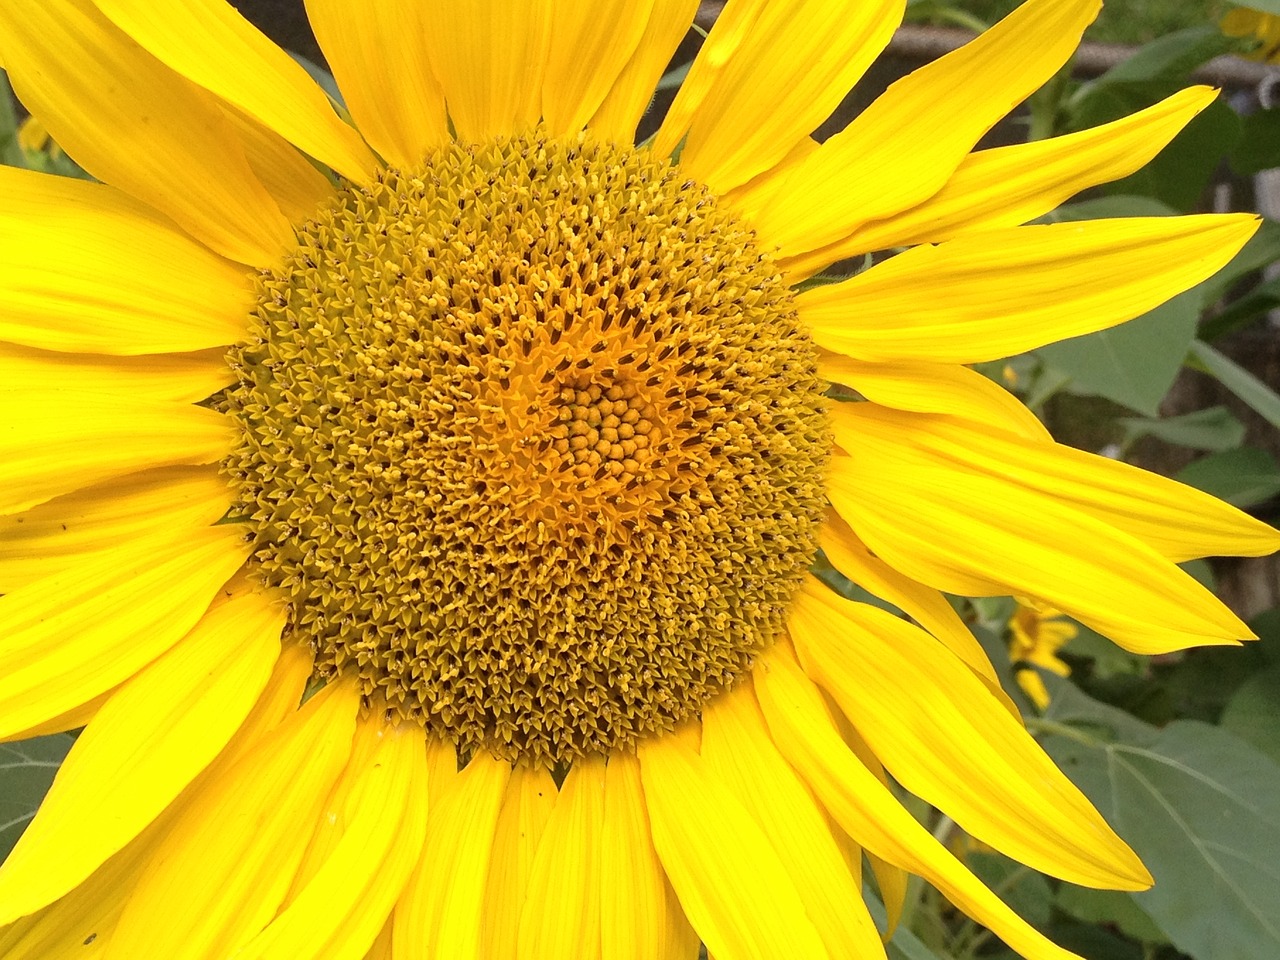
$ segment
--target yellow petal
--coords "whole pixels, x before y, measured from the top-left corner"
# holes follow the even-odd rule
[[[514,5],[507,0],[426,0],[427,38],[433,71],[444,89],[449,115],[461,139],[478,142],[528,131],[537,124],[541,111],[541,94],[555,12],[551,0],[525,0]]]
[[[914,247],[844,282],[811,289],[797,296],[797,308],[821,347],[862,360],[966,363],[999,359],[1058,340],[1104,329],[1138,316],[1215,273],[1230,260],[1256,230],[1260,221],[1250,215],[1204,215],[1200,216],[1117,219],[1019,227],[990,231],[932,246]]]
[[[767,957],[826,960],[830,957],[815,926],[806,913],[805,904],[771,842],[727,785],[718,779],[705,761],[675,738],[663,736],[641,742],[639,760],[655,848],[683,908],[712,956],[725,960]]]
[[[610,89],[642,39],[654,6],[653,0],[613,0],[606,15],[592,4],[577,2],[562,3],[555,9],[555,25],[552,31],[542,87],[541,110],[550,136],[576,135],[601,105]]]
[[[259,595],[249,595],[212,610],[185,638],[117,691],[74,744],[42,805],[0,870],[0,924],[43,907],[72,889],[143,830],[219,752],[259,698],[278,656],[284,609]]]
[[[125,542],[159,533],[207,527],[225,514],[231,499],[225,480],[211,467],[175,467],[134,474],[58,497],[22,513],[0,517],[0,593],[8,593],[80,561],[85,556],[110,550]]]
[[[656,86],[680,43],[688,31],[698,7],[698,0],[653,0],[651,13],[644,32],[634,52],[588,125],[591,131],[600,138],[626,144],[633,142],[637,126],[653,99]]]
[[[350,111],[365,139],[390,163],[403,168],[418,164],[429,150],[449,141],[443,91],[431,71],[423,4],[412,0],[306,0],[309,21]]]
[[[68,492],[118,476],[155,467],[210,463],[220,460],[229,451],[233,427],[220,413],[190,405],[150,402],[117,395],[70,391],[29,391],[0,389],[0,483],[5,491],[0,497],[0,513],[18,512]]]
[[[819,544],[832,565],[856,584],[900,608],[943,643],[987,683],[994,693],[1000,690],[997,675],[982,647],[944,595],[903,575],[871,554],[839,515],[832,513],[819,531]],[[1014,714],[1018,711],[1010,705]]]
[[[1196,644],[1232,644],[1253,634],[1207,590],[1142,541],[1056,495],[998,475],[984,475],[925,454],[899,437],[888,416],[867,403],[836,411],[837,440],[843,446],[856,440],[860,456],[833,458],[828,493],[832,503],[872,551],[903,574],[941,590],[974,596],[1007,595],[1034,597],[1070,615],[1137,653],[1165,652]],[[928,421],[920,419],[918,432],[930,429]]]
[[[530,879],[535,855],[542,835],[556,802],[558,790],[548,770],[521,764],[513,770],[499,814],[495,831],[483,910],[484,921],[481,933],[481,957],[485,960],[515,960],[522,905],[530,889]]]
[[[0,317],[0,338],[38,348],[121,355],[188,351],[232,344],[243,334],[244,318],[254,302],[252,282],[244,269],[206,250],[142,204],[109,186],[0,166],[0,191],[6,199],[0,214],[0,255],[7,268],[0,272],[0,293],[6,306]]]
[[[250,169],[236,136],[212,98],[183,80],[130,41],[86,0],[71,0],[48,6],[7,0],[0,8],[0,34],[15,92],[61,146],[90,173],[164,212],[199,240],[236,261],[258,265],[273,262],[293,240],[289,225]]]
[[[286,957],[290,960],[311,960],[361,957],[374,943],[421,852],[427,818],[427,769],[420,728],[415,724],[386,724],[376,716],[358,722],[350,763],[334,790],[319,828],[335,838],[311,842],[327,848],[325,857],[299,890],[297,882],[280,914],[257,936],[235,954],[237,960]]]
[[[827,379],[850,387],[874,403],[894,409],[925,413],[943,413],[978,421],[1035,440],[1050,441],[1050,434],[1038,418],[1012,394],[984,376],[966,367],[950,364],[902,361],[890,362],[864,362],[840,354],[824,353],[819,358],[819,373]]]
[[[214,780],[231,770],[265,738],[296,714],[312,674],[313,657],[309,649],[298,643],[285,641],[264,691],[242,725],[201,779]],[[190,787],[181,800],[191,799],[188,795],[199,792]],[[203,784],[199,779],[194,786],[198,787]]]
[[[940,191],[922,202],[895,215],[863,225],[838,242],[783,262],[790,275],[806,276],[838,260],[861,253],[922,243],[934,243],[984,230],[1009,227],[1026,223],[1048,212],[1082,190],[1129,175],[1149,162],[1192,118],[1216,98],[1218,91],[1204,86],[1184,89],[1151,107],[1102,126],[1059,137],[979,151],[966,156]]]
[[[1097,14],[1101,0],[1029,0],[991,29],[969,43],[897,81],[843,131],[832,137],[794,172],[754,222],[766,246],[776,246],[784,256],[796,255],[840,240],[860,223],[888,216],[919,203],[938,191],[981,136],[1055,73],[1075,50],[1084,29]]]
[[[65,711],[27,727],[13,731],[1,738],[0,742],[14,742],[55,733],[77,730],[87,725],[111,696],[117,688],[111,689],[81,704],[76,705]]]
[[[174,644],[198,622],[215,592],[243,563],[249,551],[238,529],[223,526],[194,530],[180,530],[132,540],[0,598],[0,735],[24,728],[86,702],[127,679]]]
[[[1131,850],[1119,839],[1077,788],[1062,774],[1021,725],[986,690],[966,666],[919,629],[875,607],[845,600],[811,579],[801,590],[790,609],[789,630],[806,671],[824,686],[892,774],[907,789],[941,809],[969,833],[1038,870],[1082,885],[1134,890],[1149,887],[1151,879]]]
[[[834,819],[858,842],[875,855],[928,879],[955,905],[987,927],[1019,954],[1041,960],[1079,960],[1077,956],[1054,945],[1018,916],[976,878],[898,803],[890,791],[854,756],[831,724],[819,692],[779,645],[763,656],[753,672],[755,689],[772,737],[783,755],[811,787]]]
[[[856,957],[870,959],[883,956],[880,936],[825,820],[825,813],[774,746],[750,686],[742,687],[717,697],[704,706],[702,755],[709,773],[732,791],[764,833],[781,860],[831,958]]]
[[[841,102],[885,46],[902,18],[905,0],[882,0],[853,4],[819,0],[794,0],[788,3],[771,3],[765,8],[726,63],[716,71],[715,79],[690,120],[687,140],[680,159],[681,168],[719,194],[742,184],[777,165],[800,142],[807,139]]]
[[[1139,539],[1175,562],[1206,556],[1264,556],[1280,550],[1280,532],[1204,492],[1125,463],[1058,444],[1032,443],[979,424],[957,422],[948,417],[919,417],[869,407],[864,411],[837,411],[848,423],[848,435],[861,437],[874,430],[883,441],[907,444],[934,462],[1005,479],[1069,503]]]
[[[0,342],[0,383],[13,390],[43,390],[55,382],[86,392],[123,395],[145,400],[193,403],[205,400],[228,384],[233,379],[225,360],[225,351],[216,349],[190,353],[170,353],[129,357],[47,351]]]
[[[736,0],[725,5],[705,39],[685,79],[681,84],[654,138],[652,148],[655,156],[670,156],[686,136],[693,118],[729,63],[733,60],[739,47],[750,34],[770,0]]]
[[[352,180],[364,180],[373,170],[376,162],[355,131],[337,116],[323,91],[310,78],[304,69],[247,21],[226,0],[170,0],[162,5],[140,0],[94,0],[103,13],[146,50],[181,75],[274,130],[298,148]]]
[[[353,683],[333,683],[314,696],[291,717],[259,741],[239,762],[202,786],[160,842],[125,909],[110,945],[111,957],[164,957],[168,960],[202,960],[214,956],[228,956],[271,922],[284,898],[333,785],[349,758],[359,698]]]
[[[600,900],[601,960],[691,960],[698,954],[698,939],[676,901],[653,846],[638,760],[633,753],[619,752],[610,757],[605,773],[604,814],[600,837]]]
[[[364,960],[394,960],[392,938],[393,924],[389,917],[374,943],[365,955]]]
[[[580,759],[573,762],[539,842],[520,919],[517,957],[521,960],[554,960],[571,956],[578,960],[600,960],[600,836],[604,810],[605,766],[603,759]]]
[[[480,955],[480,938],[486,883],[498,816],[511,772],[511,766],[479,751],[437,801],[434,775],[429,779],[432,796],[424,852],[395,910],[393,940],[396,960],[476,960]]]
[[[277,133],[230,105],[224,105],[224,114],[238,133],[249,165],[282,212],[293,223],[300,223],[315,216],[320,205],[334,197],[336,192],[332,182],[313,165],[311,161]]]

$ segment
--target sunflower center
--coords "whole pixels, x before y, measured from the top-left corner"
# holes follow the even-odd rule
[[[793,591],[813,557],[829,439],[812,343],[798,325],[790,292],[747,228],[721,212],[707,190],[640,150],[584,140],[561,142],[535,135],[480,145],[450,145],[413,170],[386,170],[368,185],[350,185],[298,231],[298,246],[281,267],[261,275],[248,340],[229,355],[239,380],[226,401],[241,434],[227,467],[255,533],[259,576],[291,598],[291,628],[313,646],[320,677],[357,674],[368,697],[467,749],[548,764],[611,751],[671,727],[734,682],[779,632]]]

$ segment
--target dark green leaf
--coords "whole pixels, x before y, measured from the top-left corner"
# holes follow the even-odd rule
[[[1220,98],[1194,118],[1156,157],[1138,171],[1105,187],[1106,191],[1150,196],[1180,211],[1191,212],[1197,208],[1206,189],[1223,158],[1241,137],[1241,123],[1239,115]]]
[[[1153,943],[1166,942],[1167,938],[1159,928],[1128,894],[1119,891],[1091,889],[1064,882],[1061,886],[1055,901],[1058,907],[1080,920],[1097,924],[1113,924],[1126,935],[1136,940]]]
[[[1243,118],[1242,135],[1231,154],[1230,161],[1235,172],[1243,176],[1250,176],[1263,170],[1280,167],[1280,109],[1260,110]]]
[[[1253,676],[1242,685],[1227,704],[1220,719],[1220,726],[1250,743],[1280,763],[1280,665],[1274,665]]]
[[[1144,658],[1123,649],[1107,638],[1087,627],[1077,623],[1077,634],[1063,647],[1063,653],[1067,655],[1091,660],[1094,675],[1104,678],[1120,675],[1135,675],[1141,672]]]
[[[1280,305],[1280,276],[1260,284],[1243,296],[1234,301],[1201,325],[1199,332],[1200,339],[1212,342],[1230,333],[1251,325]]]
[[[1220,451],[1238,448],[1245,437],[1245,427],[1226,407],[1219,406],[1179,416],[1162,419],[1146,418],[1123,418],[1119,420],[1128,444],[1144,437],[1154,437],[1171,444],[1201,450]]]
[[[1055,684],[1048,718],[1092,728],[1112,726],[1115,740],[1090,735],[1049,735],[1044,741],[1046,748],[1138,853],[1157,881],[1152,889],[1133,896],[1177,948],[1200,960],[1273,960],[1280,955],[1280,791],[1280,766],[1240,739],[1218,728],[1192,721],[1177,721],[1160,730],[1128,719],[1116,722],[1114,710],[1091,701],[1065,684]]]
[[[1053,895],[1045,876],[1000,854],[974,853],[968,856],[968,864],[975,874],[994,890],[1024,919],[1035,926],[1041,927],[1048,923],[1052,912]]]
[[[1036,351],[1047,366],[1071,378],[1070,391],[1104,397],[1149,416],[1156,416],[1159,405],[1180,369],[1194,335],[1199,315],[1199,294],[1193,288],[1142,316],[1113,328],[1048,345]]]
[[[1224,386],[1275,427],[1280,428],[1280,397],[1262,381],[1217,350],[1202,341],[1193,340],[1188,350],[1200,368],[1214,376]]]
[[[45,795],[63,759],[75,740],[70,734],[61,733],[7,744],[0,744],[0,859],[6,857],[32,818]]]
[[[1280,493],[1280,467],[1272,455],[1260,449],[1247,447],[1209,455],[1193,462],[1177,474],[1177,479],[1214,495],[1238,507],[1249,507],[1263,502]]]

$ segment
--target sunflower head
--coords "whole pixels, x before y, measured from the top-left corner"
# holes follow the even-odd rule
[[[290,596],[292,628],[313,648],[320,677],[357,675],[365,693],[470,752],[479,746],[511,759],[552,762],[627,746],[696,713],[708,697],[728,687],[781,630],[787,605],[814,555],[829,437],[813,345],[800,326],[790,290],[749,229],[722,210],[704,187],[645,153],[581,136],[558,141],[538,133],[481,144],[452,144],[407,171],[388,167],[369,184],[350,184],[299,230],[297,250],[261,276],[248,339],[230,354],[239,381],[225,399],[241,435],[227,468],[239,487],[238,513],[253,523],[259,577]]]

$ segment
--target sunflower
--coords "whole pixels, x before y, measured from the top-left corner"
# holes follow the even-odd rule
[[[1038,709],[1043,710],[1050,704],[1050,696],[1044,681],[1035,668],[1040,668],[1063,677],[1070,676],[1071,666],[1057,655],[1064,646],[1078,635],[1078,628],[1052,609],[1039,609],[1019,603],[1009,621],[1009,658],[1014,664],[1015,678],[1025,694]]]
[[[338,109],[300,67],[221,0],[0,2],[0,54],[23,103],[99,184],[2,169],[4,395],[0,562],[0,735],[12,739],[84,726],[46,799],[0,872],[2,958],[695,958],[853,958],[883,957],[881,937],[861,897],[864,856],[894,922],[911,872],[922,876],[1026,957],[1066,957],[976,879],[899,804],[894,783],[937,806],[971,835],[1048,874],[1091,886],[1139,890],[1151,880],[1136,857],[1026,733],[985,656],[942,593],[1030,597],[1146,654],[1249,637],[1249,630],[1174,564],[1191,556],[1272,552],[1277,533],[1203,493],[1057,444],[1013,397],[966,366],[1127,321],[1217,271],[1256,229],[1252,216],[1201,216],[1024,226],[1079,190],[1136,170],[1215,96],[1193,87],[1129,118],[1063,138],[970,153],[985,131],[1064,65],[1098,0],[1032,0],[979,39],[897,82],[844,130],[820,145],[810,137],[890,39],[904,2],[729,2],[652,140],[633,143],[655,86],[694,15],[694,0],[570,2],[307,0],[309,17],[344,97]],[[808,572],[817,555],[912,618],[842,598]],[[848,280],[822,284],[814,274],[837,259],[897,249]]]

